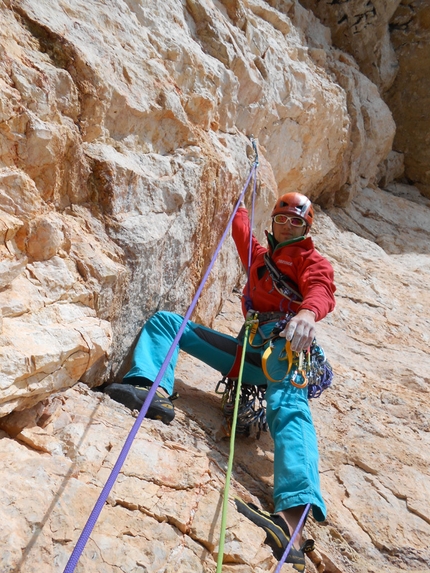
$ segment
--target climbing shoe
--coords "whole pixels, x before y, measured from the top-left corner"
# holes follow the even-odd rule
[[[151,386],[136,386],[129,384],[112,383],[103,390],[108,395],[114,400],[124,405],[132,410],[136,409],[140,411],[145,400],[149,393]],[[150,419],[161,420],[164,424],[169,424],[175,417],[174,407],[171,400],[174,397],[167,397],[158,388],[145,416]]]
[[[235,498],[236,507],[238,511],[266,532],[266,542],[272,549],[275,557],[279,562],[282,558],[285,550],[290,541],[291,537],[288,526],[284,519],[280,516],[276,514],[271,514],[259,509],[258,507],[251,503],[248,504],[239,498]],[[290,550],[285,562],[292,564],[294,569],[302,573],[305,571],[305,557],[304,553],[312,551],[314,547],[314,540],[307,540],[299,550],[293,547]]]

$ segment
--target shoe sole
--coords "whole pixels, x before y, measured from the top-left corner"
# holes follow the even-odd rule
[[[114,383],[106,387],[104,392],[114,400],[124,405],[133,411],[135,409],[140,411],[149,393],[150,388],[135,386],[127,384],[118,384]],[[168,425],[175,417],[174,407],[170,400],[157,392],[157,391],[147,411],[146,417],[150,419],[159,420]]]
[[[282,525],[283,519],[275,514],[270,514],[259,509],[258,507],[251,503],[248,504],[239,498],[234,498],[238,512],[245,516],[256,525],[262,528],[266,533],[266,543],[271,547],[275,557],[279,562],[282,558],[285,550],[290,541],[290,534],[286,530],[288,526],[285,523],[285,530]],[[301,573],[305,572],[305,561],[303,552],[292,547],[285,562],[292,564],[295,569]],[[275,521],[279,521],[279,526]]]

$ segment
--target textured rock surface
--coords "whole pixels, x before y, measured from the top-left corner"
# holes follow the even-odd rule
[[[375,84],[361,72],[354,58],[331,45],[330,31],[299,3],[287,0],[191,0],[150,3],[136,0],[101,2],[25,0],[0,0],[0,459],[2,543],[0,570],[9,573],[61,572],[133,424],[131,412],[92,389],[125,370],[134,341],[144,320],[157,309],[186,310],[222,233],[254,157],[248,135],[258,137],[260,160],[256,228],[260,238],[276,193],[303,190],[323,206],[314,234],[318,247],[335,265],[338,288],[338,308],[319,328],[319,337],[336,372],[336,385],[312,406],[321,444],[321,473],[330,516],[324,525],[308,522],[308,533],[318,539],[319,573],[428,571],[430,567],[429,450],[429,203],[417,189],[395,181],[403,172],[401,149],[392,150],[395,123]],[[218,374],[183,356],[177,374],[177,417],[170,427],[145,420],[76,570],[88,573],[215,572],[228,444],[221,439],[220,397],[214,393]],[[212,319],[221,328],[236,334],[241,324],[237,294],[222,304],[239,280],[240,268],[229,238],[205,288],[194,317],[211,324]],[[270,437],[265,433],[259,441],[238,438],[231,496],[236,493],[270,509],[273,453]],[[230,503],[223,572],[234,573],[273,571],[276,565],[260,530],[238,515]],[[395,1],[379,4],[384,16],[374,29],[377,60],[383,63],[384,19],[394,9]],[[371,47],[363,27],[363,59]],[[388,68],[378,64],[378,77],[389,77]]]
[[[348,53],[354,56],[364,74],[379,87],[382,92],[391,86],[397,73],[398,65],[396,55],[391,42],[389,23],[401,0],[348,0],[341,2],[332,2],[328,0],[301,0],[302,5],[313,11],[324,24],[330,28],[334,45]]]
[[[416,194],[404,187],[395,199],[391,193],[367,190],[369,204],[379,205],[373,216],[384,225],[385,234],[407,233],[406,220],[421,230],[421,243],[413,236],[410,250],[399,253],[395,244],[391,253],[355,232],[367,227],[365,208],[353,204],[346,216],[343,211],[319,212],[314,236],[317,246],[335,265],[338,289],[336,311],[319,325],[318,336],[336,373],[335,385],[311,404],[320,442],[322,484],[329,511],[326,523],[319,525],[309,519],[306,532],[314,537],[326,572],[337,573],[428,571],[430,566],[430,482],[428,477],[430,434],[429,399],[430,359],[428,351],[430,324],[428,283],[430,271],[428,205],[419,203],[423,221],[417,214]],[[184,354],[177,371],[176,420],[169,426],[145,419],[76,570],[89,572],[186,571],[216,572],[222,493],[229,446],[222,438],[220,398],[214,391],[219,375]],[[1,519],[9,524],[1,558],[2,572],[62,571],[116,460],[134,420],[129,410],[81,384],[23,412],[15,412],[1,421],[3,435],[0,441]],[[260,440],[237,437],[231,496],[237,494],[270,510],[273,454],[270,435],[263,433]],[[275,563],[261,531],[241,517],[229,503],[223,572],[274,571]],[[232,334],[241,326],[238,295],[232,295],[215,321],[217,327]],[[404,217],[395,220],[393,200]],[[308,571],[318,571],[308,560]]]
[[[90,4],[77,0],[55,3],[32,0],[1,2],[0,181],[0,305],[3,324],[0,336],[0,414],[31,406],[54,389],[71,387],[78,379],[93,385],[125,371],[130,350],[144,320],[158,307],[185,311],[223,231],[254,156],[248,135],[258,137],[261,163],[261,176],[256,227],[261,230],[277,192],[299,189],[326,205],[344,205],[379,174],[379,165],[389,154],[394,134],[394,121],[374,86],[348,56],[332,48],[328,30],[297,3],[280,2],[274,7],[261,0],[217,3],[188,0],[180,4],[165,2],[150,7],[137,1]],[[222,293],[235,286],[239,267],[229,242],[204,292],[196,314],[209,323],[222,304]]]
[[[429,105],[430,81],[428,71],[430,64],[430,6],[428,0],[350,0],[333,2],[329,0],[302,0],[301,4],[314,12],[321,21],[330,28],[334,45],[352,55],[359,65],[360,70],[377,85],[392,113],[396,124],[396,136],[393,149],[405,156],[404,170],[407,180],[416,185],[425,196],[430,197],[429,167],[430,163],[428,134],[430,118],[428,113]],[[403,176],[402,165],[397,171],[397,177]],[[381,173],[381,185],[385,186],[386,180]]]
[[[399,65],[399,69],[394,84],[385,97],[394,117],[397,127],[395,142],[395,149],[405,154],[405,173],[409,180],[415,184],[426,197],[430,197],[430,175],[429,171],[430,157],[430,143],[429,139],[430,123],[430,117],[428,111],[430,104],[430,77],[427,71],[430,65],[430,4],[424,0],[401,2],[391,21],[391,37]]]

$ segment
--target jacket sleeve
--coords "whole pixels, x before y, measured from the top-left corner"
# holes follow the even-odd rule
[[[303,299],[299,309],[307,309],[313,311],[316,316],[316,322],[322,319],[335,308],[335,301],[334,294],[336,290],[334,283],[334,272],[332,267],[328,260],[315,251],[312,259],[307,261],[307,265],[299,275],[299,286]]]
[[[241,262],[246,270],[248,267],[250,236],[250,223],[247,210],[246,208],[239,208],[232,222],[232,236],[235,243]],[[265,252],[267,249],[260,245],[254,235],[252,235],[251,258],[251,263],[254,261],[256,256],[261,252]]]

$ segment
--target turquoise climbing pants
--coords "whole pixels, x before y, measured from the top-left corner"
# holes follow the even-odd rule
[[[266,412],[267,420],[274,443],[274,503],[276,512],[311,503],[315,520],[324,521],[326,514],[326,508],[321,495],[318,468],[318,448],[316,435],[309,407],[306,388],[300,389],[293,386],[287,378],[281,382],[271,382],[266,379],[261,368],[261,356],[264,348],[255,349],[247,347],[242,380],[244,384],[267,385],[266,396],[267,407]],[[235,361],[237,348],[240,343],[238,339],[189,321],[174,352],[160,384],[169,394],[173,394],[175,367],[180,349],[197,358],[224,375],[229,373]],[[143,377],[153,382],[157,376],[183,320],[182,316],[173,313],[161,311],[152,316],[143,327],[133,354],[132,367],[124,378],[124,383],[132,382],[133,377]],[[260,325],[260,333],[267,338],[276,321]],[[252,344],[257,345],[264,340],[258,332]]]

